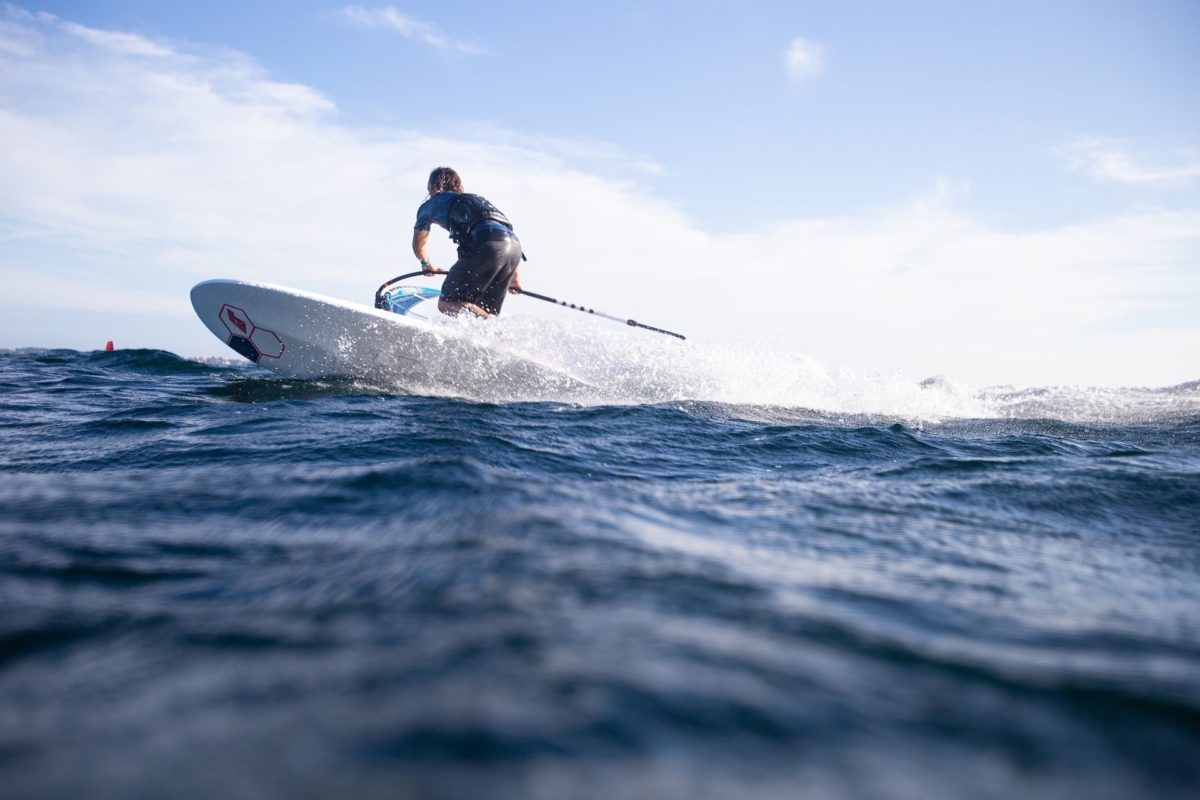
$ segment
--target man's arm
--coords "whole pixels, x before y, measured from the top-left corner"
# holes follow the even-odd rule
[[[432,273],[437,271],[429,260],[427,250],[427,244],[429,236],[429,230],[425,230],[415,229],[412,242],[412,249],[415,256],[420,260],[423,272]]]

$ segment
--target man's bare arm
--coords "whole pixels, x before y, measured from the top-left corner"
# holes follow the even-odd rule
[[[432,272],[436,271],[428,257],[427,246],[430,231],[426,230],[419,230],[414,230],[412,245],[412,249],[414,254],[421,263],[423,271],[428,272]]]

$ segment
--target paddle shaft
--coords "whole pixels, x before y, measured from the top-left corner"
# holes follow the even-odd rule
[[[672,336],[683,340],[687,339],[684,335],[641,323],[631,319],[625,319],[561,300],[522,289],[517,289],[519,293],[530,297],[601,317],[628,325]]]
[[[518,288],[517,292],[526,296],[583,312],[628,325],[686,340],[684,335],[641,323],[631,319],[625,319],[544,295]],[[404,274],[393,278],[387,281],[378,288],[375,295],[375,308],[382,308],[382,294],[387,287],[401,280],[413,277],[435,274],[444,274],[445,270],[438,270],[433,273],[418,271]]]

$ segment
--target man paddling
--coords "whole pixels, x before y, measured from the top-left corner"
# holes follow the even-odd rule
[[[438,167],[431,172],[427,186],[429,196],[418,209],[412,244],[412,248],[426,275],[440,272],[428,258],[427,245],[431,225],[436,224],[447,230],[458,247],[458,259],[448,272],[441,289],[439,309],[443,314],[458,315],[466,311],[484,318],[499,313],[507,292],[520,292],[519,267],[523,250],[507,217],[482,196],[464,193],[460,176],[450,167]]]

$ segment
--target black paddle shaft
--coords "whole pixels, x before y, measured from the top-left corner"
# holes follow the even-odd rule
[[[572,303],[522,289],[517,289],[519,293],[533,298],[626,324],[632,326],[686,340],[684,335],[641,323],[631,319],[624,319],[601,312]],[[391,278],[380,286],[375,293],[375,308],[382,308],[384,290],[396,282],[413,277],[437,274],[444,274],[444,270],[431,273],[423,271],[416,271]]]
[[[672,336],[683,340],[687,339],[684,335],[641,323],[631,319],[624,319],[601,312],[572,303],[518,288],[518,293],[540,300],[619,322],[632,326]]]

